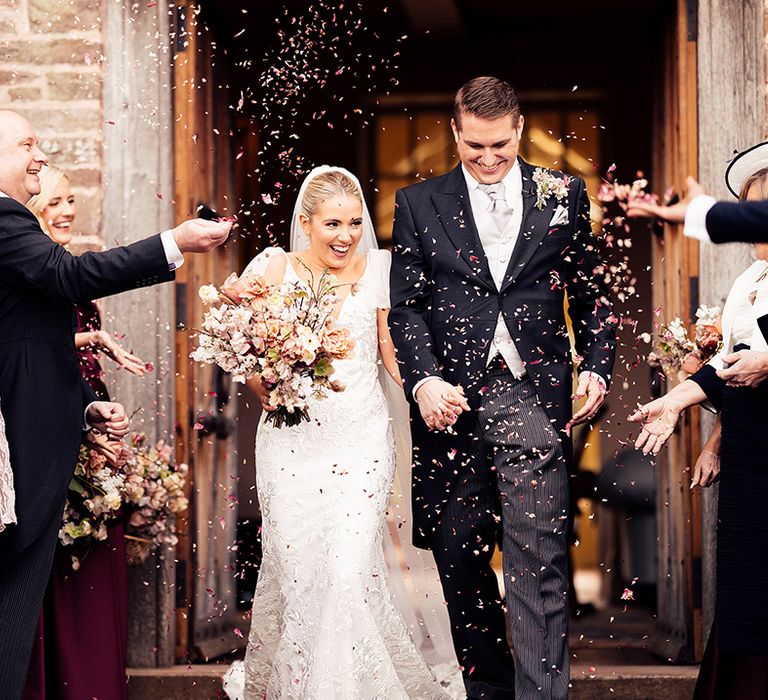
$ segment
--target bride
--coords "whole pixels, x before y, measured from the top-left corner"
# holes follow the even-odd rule
[[[335,312],[339,326],[348,328],[356,344],[353,358],[336,362],[335,378],[347,385],[344,391],[311,403],[309,421],[294,427],[277,428],[262,415],[256,438],[257,485],[262,515],[263,559],[254,598],[249,641],[244,663],[233,665],[225,677],[225,689],[230,698],[282,700],[290,698],[320,700],[441,700],[449,698],[419,652],[395,604],[383,551],[385,516],[395,472],[395,444],[393,424],[407,421],[391,421],[385,387],[389,380],[379,365],[400,385],[400,379],[388,325],[390,252],[377,249],[373,226],[357,179],[345,169],[323,166],[312,171],[302,185],[292,219],[291,252],[269,247],[250,263],[242,277],[260,273],[273,283],[290,282],[309,286],[327,269],[337,277],[339,299]],[[253,387],[264,397],[259,379]]]

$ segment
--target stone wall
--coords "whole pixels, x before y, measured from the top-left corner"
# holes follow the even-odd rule
[[[101,3],[87,0],[0,0],[0,105],[22,113],[34,125],[43,148],[51,162],[69,173],[78,204],[75,245],[76,249],[100,247],[103,240],[102,184],[104,119],[102,105],[102,64]]]

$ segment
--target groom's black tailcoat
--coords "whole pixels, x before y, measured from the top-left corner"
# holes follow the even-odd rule
[[[36,219],[23,205],[9,198],[0,198],[0,407],[5,419],[16,492],[17,524],[0,533],[0,555],[4,563],[35,541],[54,519],[61,519],[67,487],[72,476],[81,441],[85,406],[96,398],[81,378],[74,342],[74,304],[173,279],[159,236],[105,252],[73,256],[43,233]]]
[[[564,430],[572,412],[572,356],[564,305],[566,298],[580,370],[591,370],[610,381],[615,351],[615,323],[590,221],[588,196],[582,179],[568,177],[567,224],[549,227],[558,203],[553,195],[538,209],[533,167],[519,159],[523,182],[523,216],[519,236],[500,289],[495,286],[475,224],[464,176],[460,165],[449,173],[397,191],[391,289],[390,326],[412,412],[414,455],[413,486],[414,544],[426,548],[459,474],[471,461],[473,437],[481,396],[486,387],[486,362],[500,311],[550,421],[563,442],[566,458],[571,448]],[[413,400],[413,390],[419,379],[435,375],[463,387],[472,411],[462,415],[454,427],[456,435],[428,431]],[[548,171],[560,178],[567,177],[556,171]]]

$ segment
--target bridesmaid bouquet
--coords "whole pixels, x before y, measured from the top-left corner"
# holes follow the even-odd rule
[[[241,278],[231,275],[220,288],[207,284],[199,289],[200,298],[208,307],[199,338],[199,346],[190,356],[198,362],[218,365],[239,383],[258,375],[269,394],[268,403],[276,409],[269,412],[266,419],[272,421],[276,427],[293,426],[309,419],[309,400],[327,398],[328,391],[339,392],[345,390],[343,383],[330,379],[335,370],[334,361],[349,358],[354,350],[354,342],[347,329],[336,326],[332,314],[337,301],[337,279],[325,270],[315,291],[314,278],[311,285],[287,282],[278,285],[270,284],[260,274]]]
[[[108,441],[104,436],[91,435],[81,447],[73,479],[70,483],[68,497],[58,538],[63,545],[86,544],[107,539],[109,525],[122,518],[126,519],[126,547],[130,561],[143,561],[152,549],[161,544],[176,544],[177,540],[173,516],[187,509],[188,503],[184,490],[188,468],[186,464],[173,465],[172,449],[164,440],[150,447],[144,434],[134,433],[129,444]],[[72,555],[72,565],[76,571],[80,565],[80,558]]]
[[[689,332],[679,317],[662,326],[654,350],[647,357],[650,366],[660,367],[668,378],[677,377],[681,381],[695,373],[720,350],[722,343],[722,330],[720,326],[720,307],[708,307],[702,304],[697,310],[693,338],[689,337]]]
[[[125,537],[129,563],[142,563],[152,550],[162,544],[174,545],[178,542],[175,526],[175,515],[187,510],[189,503],[185,493],[185,488],[188,464],[173,465],[173,452],[171,446],[162,440],[154,445],[149,444],[146,434],[136,433],[131,437],[132,457],[125,466],[123,493],[127,523]]]
[[[120,515],[123,502],[123,492],[125,481],[123,469],[132,454],[122,443],[108,441],[104,436],[91,435],[81,447],[73,478],[70,484],[58,539],[65,545],[71,545],[77,542],[102,541],[108,537],[107,526]],[[73,568],[79,568],[79,558],[72,556]]]

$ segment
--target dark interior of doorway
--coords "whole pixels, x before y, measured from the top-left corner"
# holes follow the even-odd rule
[[[507,80],[518,89],[524,114],[540,126],[536,134],[528,132],[524,151],[536,162],[554,158],[570,170],[582,154],[580,173],[596,184],[614,162],[618,179],[627,183],[641,170],[659,190],[652,173],[652,127],[661,71],[662,33],[670,2],[630,0],[624,2],[555,0],[542,4],[488,0],[398,0],[346,4],[351,16],[358,16],[365,31],[346,31],[335,60],[323,53],[328,75],[366,50],[386,74],[371,92],[365,78],[329,80],[325,86],[309,85],[293,104],[276,105],[258,78],[306,15],[307,2],[203,1],[201,18],[211,29],[220,78],[217,89],[233,108],[234,152],[246,152],[238,171],[239,202],[243,202],[244,262],[267,243],[287,244],[288,221],[303,169],[319,163],[339,164],[359,173],[370,202],[376,202],[387,174],[376,165],[387,140],[381,138],[382,119],[394,117],[406,122],[411,146],[418,145],[441,124],[446,135],[442,167],[410,168],[395,176],[410,181],[438,173],[455,159],[446,125],[452,94],[461,83],[475,75],[494,74]],[[642,663],[645,637],[651,633],[655,604],[654,565],[655,555],[653,479],[644,479],[650,467],[624,450],[630,431],[623,418],[628,408],[650,392],[650,372],[638,363],[637,332],[652,328],[650,242],[639,238],[629,250],[607,252],[627,256],[636,278],[635,292],[617,308],[624,320],[613,390],[602,420],[583,441],[593,445],[578,485],[584,515],[581,519],[585,555],[575,552],[576,576],[588,569],[600,590],[594,609],[580,600],[571,637],[576,654],[607,648],[627,662]],[[240,550],[248,561],[241,584],[243,605],[247,605],[256,576],[258,517],[253,474],[252,450],[256,419],[254,396],[240,395]],[[344,28],[332,25],[333,3],[314,3],[320,18],[327,22],[327,38]],[[281,109],[297,113],[287,129],[270,111]],[[294,148],[296,167],[275,157],[280,148]],[[269,141],[271,145],[263,161],[253,155]],[[624,588],[634,590],[635,601],[621,601]],[[562,145],[561,153],[550,154],[552,143]]]

